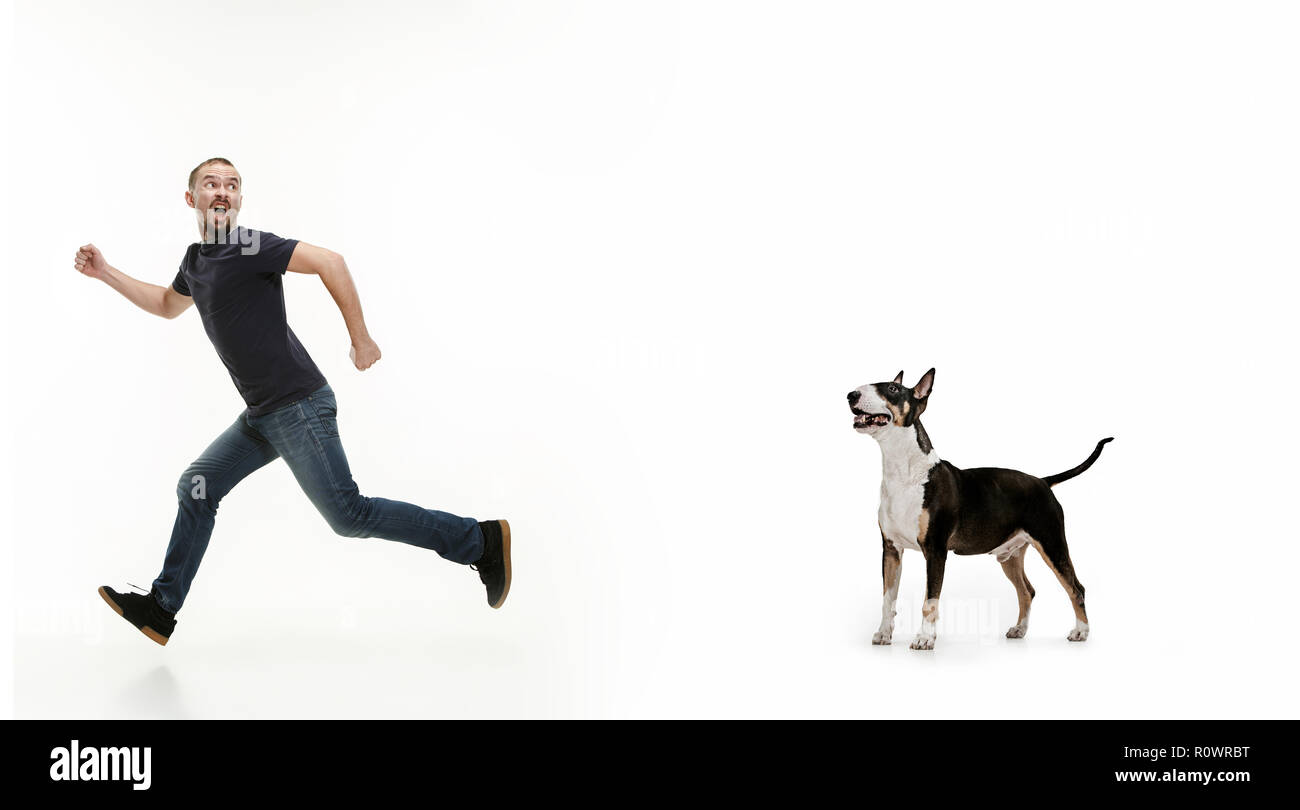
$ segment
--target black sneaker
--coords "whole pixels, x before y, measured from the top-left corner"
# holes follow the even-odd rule
[[[154,596],[152,591],[147,595],[132,593],[119,593],[106,586],[98,588],[99,594],[115,611],[152,640],[161,645],[166,645],[175,627],[175,613],[167,611],[161,607]]]
[[[484,550],[481,558],[470,566],[474,570],[478,571],[482,582],[486,586],[488,603],[493,608],[500,608],[507,596],[511,583],[510,528],[506,520],[483,521],[478,524],[484,536]]]

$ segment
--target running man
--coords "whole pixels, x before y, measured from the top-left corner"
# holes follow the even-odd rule
[[[202,241],[190,245],[169,288],[138,281],[109,264],[93,243],[82,246],[75,255],[75,268],[88,277],[100,279],[143,310],[171,320],[196,303],[203,326],[248,408],[182,474],[177,485],[178,511],[161,571],[148,594],[119,593],[105,586],[98,593],[116,612],[158,644],[166,645],[213,532],[218,503],[243,477],[282,457],[305,493],[336,533],[350,537],[377,537],[431,549],[450,561],[469,565],[480,573],[491,608],[502,607],[511,581],[510,528],[505,520],[480,522],[402,502],[361,495],[351,475],[337,427],[335,394],[287,323],[282,275],[287,271],[318,275],[340,310],[351,338],[350,360],[363,372],[382,357],[366,328],[358,295],[343,256],[326,249],[235,224],[242,202],[242,178],[229,159],[210,158],[191,171],[184,200],[194,211]]]

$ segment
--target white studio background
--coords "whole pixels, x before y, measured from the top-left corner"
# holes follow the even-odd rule
[[[1288,515],[1296,439],[1291,328],[1300,170],[1295,8],[1281,3],[243,3],[210,9],[163,3],[18,2],[14,6],[8,89],[6,528],[12,548],[14,715],[27,717],[1295,717],[1294,655],[1285,636],[1297,553]],[[168,648],[153,646],[101,604],[96,586],[147,585],[159,569],[174,515],[176,477],[244,407],[192,310],[173,322],[152,317],[71,267],[76,247],[92,241],[125,273],[166,285],[197,230],[182,195],[188,170],[213,154],[233,159],[247,185],[240,223],[336,249],[347,258],[384,360],[363,375],[350,367],[342,318],[317,279],[286,277],[290,322],[338,393],[342,437],[361,491],[482,518],[508,517],[515,529],[515,583],[503,611],[488,610],[475,574],[401,544],[334,537],[280,463],[255,473],[222,502],[212,543]],[[926,424],[941,456],[960,466],[1007,466],[1042,475],[1076,466],[1103,436],[1117,437],[1088,474],[1057,489],[1094,631],[1086,645],[1064,641],[1073,619],[1061,588],[1036,556],[1026,569],[1038,592],[1028,639],[1007,642],[1015,594],[991,558],[950,560],[936,652],[909,651],[925,583],[920,555],[906,554],[894,646],[870,647],[880,608],[879,449],[851,429],[845,393],[905,369],[909,386],[931,365],[939,370]]]

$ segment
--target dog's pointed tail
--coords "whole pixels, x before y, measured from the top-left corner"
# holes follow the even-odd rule
[[[1101,454],[1104,445],[1109,442],[1113,441],[1113,437],[1109,437],[1099,441],[1093,453],[1080,465],[1070,470],[1051,476],[1042,478],[1049,486],[1054,486],[1057,484],[1075,477],[1088,470]]]

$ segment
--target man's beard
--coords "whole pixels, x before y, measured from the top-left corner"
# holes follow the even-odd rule
[[[228,212],[219,222],[210,211],[204,218],[204,241],[221,244],[228,243],[231,239],[231,234],[235,232],[236,227],[233,216]]]

